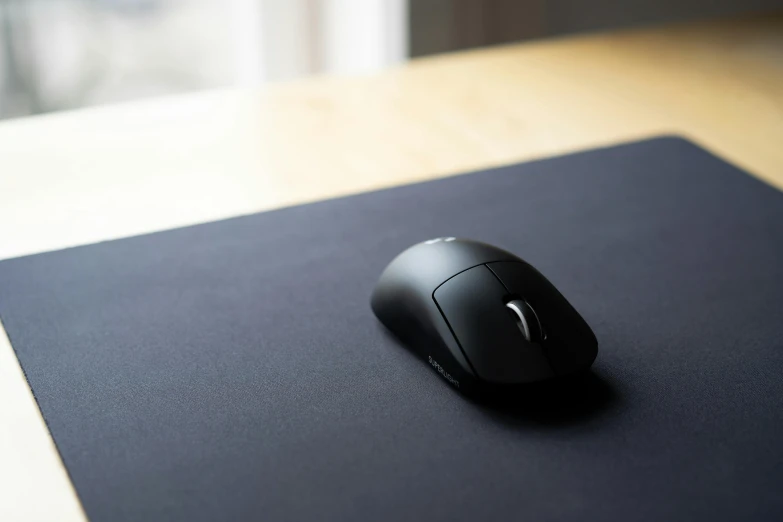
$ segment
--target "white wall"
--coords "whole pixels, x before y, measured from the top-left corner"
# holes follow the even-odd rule
[[[17,116],[232,85],[250,86],[322,73],[356,74],[374,71],[405,59],[408,55],[407,0],[111,0],[0,0],[0,117]]]
[[[356,73],[370,72],[389,65],[403,61],[408,55],[407,34],[407,2],[403,0],[328,0],[324,2],[322,40],[323,72]]]
[[[408,55],[408,37],[407,0],[260,0],[262,62],[260,66],[263,72],[259,76],[266,80],[284,80],[312,74],[323,73],[355,74],[374,71],[404,60]],[[246,2],[255,0],[238,0]]]

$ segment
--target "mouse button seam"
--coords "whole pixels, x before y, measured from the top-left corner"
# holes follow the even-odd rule
[[[459,275],[467,271],[482,265],[486,267],[488,263],[500,262],[498,261],[488,261],[486,262],[481,262],[459,271],[442,282],[436,286],[436,287],[432,292],[432,298],[435,299],[435,292],[442,286],[447,282]]]
[[[437,301],[434,296],[434,290],[433,292],[432,298],[434,303],[446,324],[454,339],[463,357],[467,363],[469,367],[473,373],[475,378],[479,380],[482,380],[469,358],[468,358],[462,345],[452,327],[448,319],[442,309],[440,305]]]
[[[490,263],[495,263],[499,261],[495,261],[486,263],[484,264],[501,284],[509,294],[512,293],[511,290],[490,265]]]

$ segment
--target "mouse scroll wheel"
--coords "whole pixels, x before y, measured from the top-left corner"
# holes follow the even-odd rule
[[[529,304],[522,300],[513,300],[506,303],[506,307],[511,311],[515,319],[520,330],[527,341],[532,342],[540,342],[544,337],[542,328],[539,320],[536,314]]]

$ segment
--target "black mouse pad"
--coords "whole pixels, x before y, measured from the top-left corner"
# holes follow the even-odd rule
[[[426,521],[783,520],[783,194],[680,138],[661,138],[132,238],[0,262],[0,315],[88,516],[95,521],[202,520],[253,520]],[[590,375],[563,387],[546,387],[505,402],[482,404],[464,399],[446,381],[387,334],[371,313],[368,300],[379,273],[395,255],[413,243],[440,235],[475,238],[512,250],[541,270],[584,316],[599,338],[599,356]]]

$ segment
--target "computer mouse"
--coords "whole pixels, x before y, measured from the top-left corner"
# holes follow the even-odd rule
[[[466,393],[505,389],[577,374],[588,369],[596,358],[598,347],[597,339],[588,324],[552,283],[530,264],[509,252],[481,242],[451,237],[427,240],[409,248],[392,260],[382,273],[372,293],[371,306],[376,317],[400,340],[414,351],[450,384]]]

